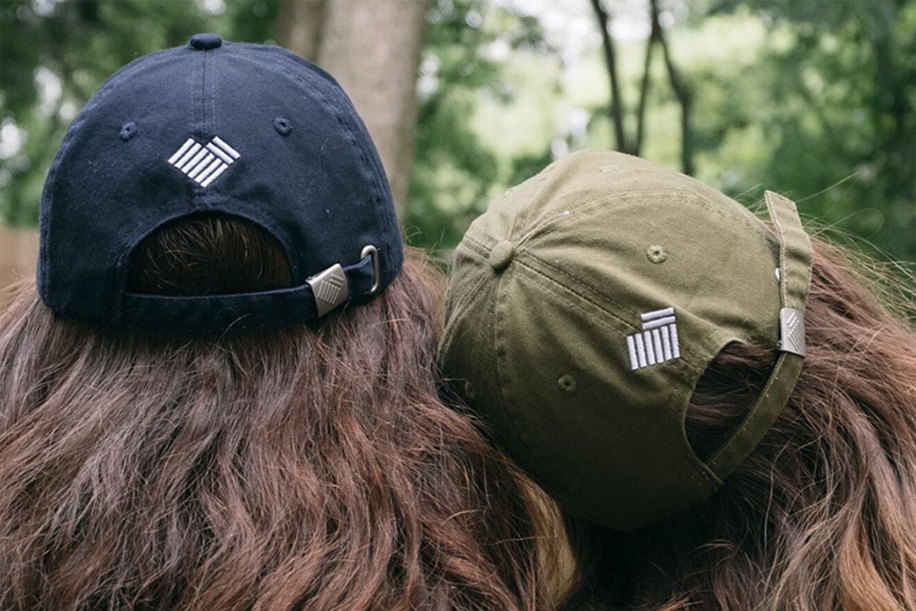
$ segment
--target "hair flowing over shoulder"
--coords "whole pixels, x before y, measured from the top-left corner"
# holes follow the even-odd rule
[[[535,583],[536,547],[524,493],[511,467],[487,444],[468,415],[444,405],[437,394],[435,358],[439,280],[423,263],[409,262],[398,280],[373,302],[343,311],[313,326],[182,340],[133,330],[103,329],[57,319],[40,303],[30,282],[18,286],[13,304],[0,317],[0,607],[6,610],[341,611],[528,611],[539,606]],[[131,290],[173,295],[260,290],[290,285],[287,265],[279,247],[254,227],[238,220],[209,218],[183,220],[148,239],[132,259]]]

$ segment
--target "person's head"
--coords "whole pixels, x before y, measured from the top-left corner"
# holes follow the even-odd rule
[[[31,281],[18,285],[12,305],[0,315],[0,606],[5,609],[201,609],[476,609],[528,609],[532,603],[533,549],[523,494],[509,466],[481,437],[470,418],[444,405],[437,395],[435,367],[439,276],[422,262],[408,261],[402,273],[381,296],[310,325],[181,339],[171,334],[58,319],[39,299]],[[172,296],[247,292],[289,287],[289,267],[279,246],[259,228],[240,220],[205,217],[171,224],[142,243],[130,261],[129,287],[141,293]]]
[[[804,235],[792,202],[768,192],[772,225],[767,225],[734,201],[695,181],[630,156],[589,152],[570,156],[499,200],[472,226],[459,249],[447,300],[446,329],[439,355],[446,373],[520,464],[562,505],[577,567],[566,606],[656,610],[663,609],[898,610],[916,607],[916,419],[916,335],[904,319],[888,311],[856,277],[836,249]]]
[[[470,417],[440,400],[436,363],[440,280],[423,262],[406,262],[390,192],[373,143],[346,96],[328,74],[278,48],[225,44],[214,35],[198,35],[187,46],[144,57],[112,77],[73,123],[49,174],[42,204],[42,245],[38,281],[20,283],[0,321],[0,608],[14,610],[207,611],[530,610],[536,607],[535,548],[525,497],[511,466],[486,442]]]

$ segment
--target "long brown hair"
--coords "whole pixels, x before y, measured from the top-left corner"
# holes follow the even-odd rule
[[[104,328],[58,319],[39,302],[32,282],[17,286],[12,305],[0,315],[0,608],[5,610],[352,611],[517,611],[536,609],[536,552],[528,506],[512,467],[487,444],[471,418],[438,398],[435,366],[440,278],[422,262],[409,261],[400,277],[380,297],[309,326],[185,339],[137,330]],[[131,290],[174,295],[269,289],[290,285],[288,267],[279,245],[254,226],[231,218],[184,219],[149,238],[132,258]]]
[[[816,240],[813,275],[806,313],[808,353],[799,382],[786,408],[751,457],[727,479],[722,489],[705,503],[665,522],[628,533],[613,532],[567,516],[567,527],[579,568],[567,606],[594,608],[681,611],[908,611],[916,609],[916,334],[904,319],[882,306],[836,248]],[[769,350],[734,343],[720,354],[698,384],[686,422],[687,436],[700,456],[709,458],[746,414],[773,365],[775,354]]]

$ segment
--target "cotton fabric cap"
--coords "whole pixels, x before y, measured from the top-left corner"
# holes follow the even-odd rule
[[[382,291],[402,269],[403,247],[388,182],[372,140],[346,94],[328,73],[280,47],[223,42],[216,34],[197,34],[184,46],[147,55],[121,69],[102,86],[70,126],[46,179],[41,208],[41,251],[37,285],[42,299],[58,316],[107,324],[139,326],[171,332],[217,331],[299,323],[314,320],[345,304],[367,301]],[[128,293],[125,288],[131,252],[144,238],[171,221],[203,213],[228,215],[254,222],[276,238],[286,253],[294,283],[292,288],[252,294],[172,297]]]
[[[511,455],[570,512],[615,529],[630,530],[665,518],[707,499],[754,448],[784,405],[798,377],[804,353],[803,314],[810,276],[810,246],[792,202],[774,193],[766,193],[775,231],[739,203],[693,179],[632,156],[588,150],[567,156],[499,198],[473,223],[457,250],[446,302],[446,328],[439,351],[442,369]],[[701,462],[688,443],[683,425],[690,398],[699,378],[722,349],[733,341],[780,349],[780,355],[767,386],[738,431],[709,462]]]

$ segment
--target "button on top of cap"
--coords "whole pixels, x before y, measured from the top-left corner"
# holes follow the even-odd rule
[[[506,269],[511,262],[514,254],[514,247],[512,243],[508,241],[501,241],[494,246],[491,251],[489,257],[489,263],[495,272],[499,273]]]
[[[188,46],[193,49],[200,50],[208,50],[217,48],[221,46],[222,40],[218,35],[210,33],[201,33],[193,36],[190,40]]]

